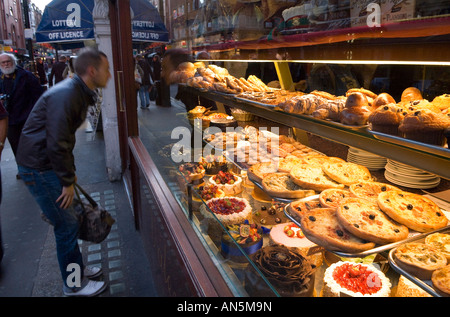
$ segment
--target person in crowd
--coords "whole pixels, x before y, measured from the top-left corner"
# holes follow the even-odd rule
[[[70,57],[68,61],[67,65],[63,72],[63,78],[72,78],[74,74],[74,69],[73,65],[74,57]]]
[[[141,108],[148,108],[150,105],[150,98],[149,91],[153,82],[151,75],[152,70],[148,62],[141,55],[137,55],[136,58],[137,64],[139,65],[143,72],[143,77],[142,75],[140,87],[138,93],[140,100]]]
[[[46,73],[43,61],[41,58],[36,58],[35,61],[37,74],[39,78],[41,86],[45,86],[48,82]],[[45,90],[45,87],[44,88]]]
[[[151,86],[150,95],[150,100],[154,100],[157,105],[161,105],[161,92],[160,94],[161,86],[161,72],[162,68],[161,64],[161,60],[160,56],[156,53],[154,53],[151,57],[150,61],[150,65],[152,70],[151,77],[153,81],[153,85]]]
[[[51,72],[49,76],[49,87],[51,87],[55,85],[64,79],[63,74],[64,71],[66,67],[67,60],[66,56],[61,56],[59,57],[59,61],[52,66]]]
[[[0,161],[1,159],[1,155],[4,147],[4,143],[6,139],[8,127],[8,114],[6,110],[3,105],[3,102],[0,101]],[[3,247],[1,231],[1,220],[0,223],[0,262],[1,262],[4,254]],[[2,188],[1,173],[1,169],[0,172],[0,203],[1,205],[2,197]]]
[[[91,47],[86,47],[80,51],[74,64],[75,74],[73,78],[65,80],[51,89],[47,90],[37,102],[24,127],[19,144],[17,159],[20,174],[26,185],[40,207],[44,216],[53,226],[56,242],[57,256],[63,282],[63,294],[67,296],[94,296],[102,292],[106,287],[105,281],[97,281],[90,279],[103,273],[100,267],[84,266],[83,259],[78,243],[79,221],[74,203],[74,184],[77,180],[75,172],[75,165],[73,151],[76,140],[75,133],[85,120],[88,107],[95,103],[95,88],[105,88],[111,76],[107,57],[103,52]],[[70,279],[74,264],[78,265],[81,283],[74,285],[74,281]]]
[[[0,54],[0,68],[2,75],[0,78],[0,94],[6,109],[9,115],[8,124],[8,133],[7,137],[15,157],[17,154],[17,149],[21,132],[24,125],[34,105],[44,91],[37,77],[32,73],[23,69],[17,65],[17,60],[13,54],[5,53]]]

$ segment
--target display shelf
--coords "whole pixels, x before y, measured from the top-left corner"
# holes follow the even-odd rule
[[[415,147],[413,142],[409,142],[405,139],[404,145],[378,138],[371,133],[366,129],[355,129],[337,125],[336,123],[323,120],[319,120],[309,116],[292,114],[274,110],[273,106],[264,106],[250,101],[238,100],[231,95],[219,94],[209,91],[201,91],[191,87],[186,87],[190,92],[197,94],[228,106],[238,108],[250,112],[259,117],[279,123],[291,127],[300,129],[331,140],[363,150],[407,164],[440,176],[450,180],[450,158],[445,153],[448,149],[442,149],[442,155],[435,152],[425,151],[421,148]]]

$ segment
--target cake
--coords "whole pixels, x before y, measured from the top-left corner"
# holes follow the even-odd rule
[[[210,213],[206,208],[200,208],[201,213],[206,217],[212,218],[211,212],[213,213],[216,218],[224,225],[229,225],[242,223],[246,220],[251,220],[252,215],[252,211],[251,207],[249,203],[246,199],[237,197],[224,197],[220,198],[213,198],[207,201],[206,200],[206,205],[211,211]]]
[[[242,263],[248,261],[242,252],[243,250],[248,255],[253,254],[263,246],[262,231],[256,224],[249,224],[247,220],[245,223],[231,225],[227,227],[228,233],[223,233],[221,241],[221,253],[224,257],[236,262]],[[239,247],[235,244],[239,244]]]
[[[380,132],[392,135],[399,135],[399,126],[403,119],[406,113],[403,109],[394,103],[390,103],[379,107],[370,114],[368,118],[368,122],[370,126],[371,130]]]
[[[450,126],[450,119],[444,115],[432,111],[427,109],[423,109],[407,114],[404,118],[399,128],[405,138],[425,143],[443,146],[445,143],[444,131]]]
[[[200,196],[201,199],[205,201],[209,200],[213,198],[217,198],[224,197],[225,193],[220,189],[216,186],[211,184],[203,184],[205,185],[201,185],[196,188],[195,188],[198,194],[199,195],[193,195],[193,199],[199,201],[197,197]]]
[[[227,159],[223,156],[208,155],[200,158],[199,164],[203,166],[207,175],[211,175],[219,173],[219,171],[226,171],[227,169]]]
[[[294,248],[290,248],[280,245],[274,245],[272,246],[265,246],[253,254],[251,258],[255,265],[272,285],[280,296],[287,297],[311,297],[314,291],[315,269],[309,260]],[[246,285],[253,291],[252,296],[274,296],[273,291],[253,272],[251,271],[246,273]]]
[[[341,261],[334,263],[325,270],[323,290],[322,297],[390,297],[391,284],[388,278],[382,272],[371,265],[362,263],[357,263],[346,261]]]
[[[432,101],[432,103],[436,106],[442,111],[450,108],[450,94],[442,94],[444,95],[436,96]]]
[[[296,248],[302,255],[310,258],[315,267],[319,267],[322,263],[322,252],[323,248],[312,242],[305,237],[302,231],[295,223],[291,222],[274,225],[270,231],[270,243],[276,245],[283,245],[289,247]]]
[[[243,191],[242,182],[242,178],[229,172],[218,171],[220,172],[218,174],[210,177],[209,180],[210,183],[216,186],[220,189],[223,190],[226,195],[236,195]]]
[[[407,278],[402,275],[400,275],[396,290],[395,297],[431,297],[431,295],[418,286]]]

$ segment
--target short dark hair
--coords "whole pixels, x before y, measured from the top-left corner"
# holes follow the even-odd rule
[[[84,47],[79,53],[74,61],[74,69],[76,74],[81,76],[86,74],[88,67],[93,66],[97,69],[100,65],[103,57],[107,58],[106,54],[93,47]]]

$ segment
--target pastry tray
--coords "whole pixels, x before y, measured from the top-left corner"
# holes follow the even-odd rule
[[[394,255],[396,248],[392,248],[389,253],[388,260],[391,267],[398,273],[404,276],[425,291],[431,295],[437,297],[441,297],[446,296],[441,293],[438,293],[434,288],[432,284],[431,280],[425,280],[421,279],[401,268],[396,262]],[[409,241],[407,242],[413,242],[411,241],[419,242],[424,239],[424,236],[437,232],[444,233],[450,233],[450,227],[445,227],[445,228],[431,232],[425,233],[427,234],[417,236]]]
[[[334,250],[326,250],[341,257],[358,258],[363,258],[372,254],[386,252],[402,244],[413,241],[423,238],[429,234],[439,232],[450,230],[450,225],[446,226],[437,230],[425,233],[422,233],[410,230],[409,236],[405,239],[397,242],[381,245],[375,247],[371,249],[365,251],[353,253]],[[301,228],[301,224],[293,216],[289,211],[289,204],[287,204],[284,209],[284,212],[287,217],[298,226]],[[300,200],[304,201],[311,201],[318,200],[319,195],[314,195]]]
[[[418,150],[425,151],[423,152],[431,153],[449,158],[450,158],[450,149],[448,148],[436,145],[428,144],[420,142],[414,140],[406,139],[402,137],[391,135],[367,129],[368,132],[378,139],[399,145],[412,148]]]

